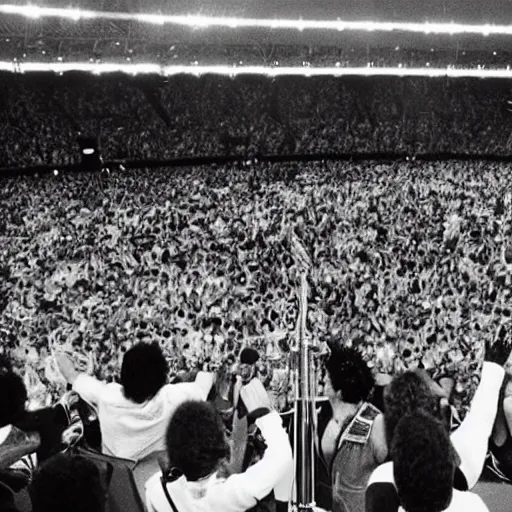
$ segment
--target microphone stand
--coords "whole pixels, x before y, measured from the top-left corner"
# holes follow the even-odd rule
[[[301,283],[299,299],[300,307],[296,340],[296,344],[292,351],[292,374],[295,387],[294,430],[294,500],[291,504],[291,511],[296,512],[313,512],[315,504],[315,445],[316,426],[315,409],[315,376],[313,350],[312,344],[306,335],[307,305],[308,286],[307,279],[307,274],[304,270],[301,275]]]

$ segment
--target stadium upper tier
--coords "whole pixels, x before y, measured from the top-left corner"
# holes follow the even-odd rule
[[[0,145],[5,149],[0,158],[0,167],[70,164],[79,162],[80,156],[76,142],[77,131],[100,136],[104,160],[165,159],[219,155],[278,155],[287,154],[387,152],[408,154],[449,152],[509,155],[512,147],[512,116],[510,112],[510,83],[505,80],[414,78],[326,78],[287,77],[273,80],[259,76],[244,76],[233,79],[216,75],[163,77],[97,76],[90,74],[64,75],[1,75],[0,88],[5,107],[0,113]]]

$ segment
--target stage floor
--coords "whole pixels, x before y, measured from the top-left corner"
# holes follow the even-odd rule
[[[508,484],[499,480],[491,473],[486,469],[484,469],[481,479],[474,488],[473,491],[481,497],[491,512],[510,512],[512,509],[512,484]]]

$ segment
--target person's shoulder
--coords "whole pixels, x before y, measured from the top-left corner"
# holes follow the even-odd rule
[[[146,481],[145,486],[146,509],[152,512],[172,512],[172,509],[164,489],[162,485],[161,478],[162,473],[159,471],[154,474]],[[167,491],[173,496],[172,490]]]
[[[121,384],[114,382],[106,382],[105,384],[104,382],[104,387],[105,393],[110,395],[117,396],[121,395],[124,397],[123,387]]]
[[[97,382],[102,383],[101,392],[97,395],[101,402],[108,404],[114,404],[116,405],[123,404],[128,401],[124,395],[123,388],[121,384],[114,382],[106,382],[97,380]]]
[[[393,469],[393,462],[388,462],[377,467],[372,474],[368,482],[365,495],[366,505],[366,511],[377,511],[382,512],[386,511],[391,512],[398,512],[400,504],[394,480]]]
[[[225,510],[226,508],[242,510],[252,508],[251,502],[245,503],[243,490],[246,486],[244,473],[237,473],[223,478],[219,477],[212,481],[207,490],[204,496],[201,500],[197,500],[197,504],[200,504],[202,509],[215,510]]]
[[[160,471],[156,471],[152,476],[148,478],[145,484],[146,491],[154,490],[155,486],[161,487],[161,480],[162,472]]]
[[[386,458],[388,454],[388,449],[387,445],[384,415],[380,412],[375,418],[372,425],[371,438],[371,442],[373,447],[375,459],[376,459],[377,463],[382,463]]]
[[[465,512],[470,510],[472,512],[489,512],[488,508],[480,496],[472,492],[453,490],[453,496],[452,501],[449,507],[445,512]]]
[[[390,483],[394,484],[393,462],[388,462],[378,466],[373,472],[368,482],[368,486],[374,483]]]

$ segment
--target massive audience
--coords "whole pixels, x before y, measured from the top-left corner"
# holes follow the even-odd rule
[[[261,165],[242,170],[227,168],[113,172],[109,175],[69,174],[2,180],[1,199],[6,206],[1,223],[1,326],[4,344],[21,364],[29,363],[30,388],[46,396],[45,387],[63,386],[51,361],[51,349],[62,343],[80,352],[83,370],[95,362],[97,376],[111,381],[118,372],[120,359],[133,340],[158,341],[167,352],[173,372],[189,371],[204,363],[216,364],[248,342],[262,352],[266,375],[280,391],[278,370],[284,369],[296,327],[298,272],[289,241],[292,230],[304,241],[312,259],[309,329],[322,348],[328,345],[331,336],[339,334],[347,342],[362,347],[367,359],[377,371],[390,374],[421,363],[427,369],[457,373],[456,393],[463,404],[474,388],[474,339],[510,338],[511,203],[508,165],[485,163],[409,163],[393,164],[368,163]]]
[[[255,76],[235,78],[178,76],[169,78],[83,75],[46,75],[42,76],[5,74],[1,83],[4,107],[0,113],[0,142],[5,149],[0,157],[0,167],[21,167],[29,165],[79,163],[80,157],[77,142],[78,132],[99,137],[104,159],[162,159],[233,154],[250,155],[309,153],[395,152],[413,155],[428,152],[443,152],[509,154],[512,117],[509,111],[509,87],[507,81],[474,79],[390,78],[283,78],[271,80]]]
[[[197,510],[284,510],[291,496],[294,421],[289,418],[295,395],[290,366],[297,332],[298,290],[302,270],[290,239],[300,239],[311,259],[307,336],[316,343],[314,374],[319,393],[316,496],[319,507],[335,512],[488,510],[472,491],[485,465],[504,482],[512,479],[510,376],[511,325],[512,203],[507,164],[451,161],[429,163],[413,160],[406,162],[255,164],[242,169],[225,165],[190,169],[130,170],[1,179],[0,276],[0,510],[45,512],[63,510],[101,511],[108,500],[108,510],[188,511]],[[100,134],[105,158],[168,158],[241,152],[246,155],[291,152],[442,151],[508,153],[508,85],[493,81],[415,79],[340,80],[186,77],[167,79],[81,76],[41,77],[36,86],[29,76],[5,75],[0,126],[4,166],[76,162],[72,150],[78,132]]]

